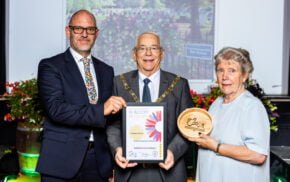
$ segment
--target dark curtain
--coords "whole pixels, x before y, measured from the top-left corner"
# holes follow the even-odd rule
[[[290,96],[290,65],[289,63],[288,69],[289,70],[288,75],[288,96]],[[289,56],[289,61],[290,63],[290,54]],[[290,42],[289,43],[290,45]],[[290,53],[290,50],[289,51]]]
[[[0,95],[4,93],[5,89],[6,74],[5,57],[5,0],[0,0]]]

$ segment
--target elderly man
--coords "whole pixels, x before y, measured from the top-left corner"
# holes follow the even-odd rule
[[[144,182],[153,181],[184,182],[187,180],[186,169],[184,161],[184,155],[188,147],[188,142],[179,134],[177,126],[177,119],[180,113],[185,109],[193,105],[190,95],[188,81],[174,74],[164,71],[160,69],[160,64],[164,55],[164,51],[160,44],[160,38],[156,33],[150,32],[145,32],[138,37],[136,45],[133,50],[132,53],[133,58],[136,62],[138,69],[115,77],[114,82],[114,88],[113,95],[119,96],[123,97],[126,102],[153,102],[157,100],[163,102],[167,103],[167,120],[165,121],[167,124],[165,142],[167,142],[167,156],[164,162],[157,164],[153,164],[147,165],[129,162],[123,155],[124,151],[123,151],[121,139],[122,137],[122,133],[120,125],[121,121],[117,119],[114,124],[110,125],[107,130],[108,140],[117,166],[115,172],[115,182],[128,182]]]

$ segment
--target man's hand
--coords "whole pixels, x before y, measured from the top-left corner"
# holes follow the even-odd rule
[[[117,147],[116,150],[115,157],[115,161],[117,164],[119,166],[124,169],[126,168],[133,167],[137,166],[137,163],[130,163],[127,159],[122,156],[122,149],[121,147]]]
[[[169,170],[174,164],[174,157],[173,153],[169,150],[167,150],[167,155],[166,159],[164,163],[159,163],[159,166],[164,169],[167,170]]]
[[[104,104],[104,115],[106,116],[112,113],[113,114],[115,114],[121,110],[122,108],[126,106],[126,104],[125,100],[121,97],[115,96],[111,96]]]

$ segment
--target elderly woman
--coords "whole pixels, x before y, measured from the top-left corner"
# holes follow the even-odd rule
[[[243,49],[227,47],[219,51],[215,58],[215,67],[218,84],[224,96],[217,98],[210,108],[209,111],[213,117],[213,129],[210,136],[200,134],[199,137],[188,139],[194,142],[199,146],[198,154],[197,175],[197,182],[269,182],[269,148],[270,132],[268,115],[261,101],[250,93],[246,88],[246,84],[249,77],[253,70],[253,66],[248,51]]]

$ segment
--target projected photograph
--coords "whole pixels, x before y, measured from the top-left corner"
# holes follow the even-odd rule
[[[77,9],[87,9],[93,12],[97,18],[97,22],[100,33],[92,54],[115,68],[115,75],[135,69],[137,68],[131,57],[131,51],[135,44],[136,37],[141,33],[147,31],[152,31],[158,33],[161,38],[161,43],[165,50],[165,57],[162,62],[162,69],[178,74],[190,80],[206,80],[213,81],[214,77],[213,63],[214,37],[214,0],[142,0],[138,1],[124,0],[88,0],[84,1],[76,0],[67,0],[67,20]]]

